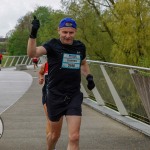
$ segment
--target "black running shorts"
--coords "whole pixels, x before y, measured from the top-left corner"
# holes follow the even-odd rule
[[[72,96],[64,95],[55,95],[49,92],[48,91],[47,101],[46,101],[48,113],[49,119],[54,122],[59,121],[60,118],[65,115],[70,115],[81,116],[82,114],[82,107],[81,107],[83,100],[83,93],[79,92],[78,92]]]
[[[42,103],[43,105],[46,104],[46,95],[43,95],[42,98]]]

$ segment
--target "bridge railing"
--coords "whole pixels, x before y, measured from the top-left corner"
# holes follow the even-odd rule
[[[4,56],[4,58],[2,62],[2,67],[5,67],[3,68],[8,67],[14,67],[18,65],[19,64],[32,65],[33,63],[32,64],[32,59],[30,58],[26,55],[22,56]],[[39,59],[38,64],[42,63],[42,60],[44,59]]]
[[[114,109],[120,113],[120,115],[129,116],[133,117],[144,122],[148,124],[150,124],[150,68],[139,67],[137,66],[124,65],[113,63],[104,62],[98,61],[88,60],[88,61],[92,75],[93,73],[95,84],[96,82],[96,87],[93,91],[89,91],[86,86],[87,82],[83,76],[82,78],[82,82],[81,86],[85,97],[89,97],[93,100],[96,101],[97,105],[103,105],[108,107],[112,109]],[[14,67],[19,64],[32,65],[32,59],[25,55],[26,56],[5,56],[2,63],[4,68],[9,67]],[[42,63],[46,60],[46,56],[44,56],[40,58],[38,64]]]
[[[119,115],[129,116],[134,117],[134,118],[142,121],[148,124],[150,124],[150,68],[139,67],[137,66],[124,65],[113,63],[104,62],[98,61],[88,60],[88,62],[90,66],[91,73],[93,74],[96,85],[96,89],[98,92],[97,96],[95,96],[95,90],[91,92],[87,89],[86,84],[87,83],[84,77],[82,79],[82,83],[85,90],[85,95],[90,97],[96,101],[97,99],[97,104],[100,105],[104,105],[116,110],[121,114]]]

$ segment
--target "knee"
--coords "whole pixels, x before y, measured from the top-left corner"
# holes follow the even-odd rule
[[[52,136],[52,140],[55,142],[57,142],[60,136],[60,134],[57,134],[53,133]]]
[[[71,142],[75,142],[79,141],[79,135],[80,134],[76,133],[69,136],[70,143]]]
[[[60,136],[60,134],[57,134],[49,132],[47,136],[48,141],[51,141],[52,143],[56,143],[58,140]]]

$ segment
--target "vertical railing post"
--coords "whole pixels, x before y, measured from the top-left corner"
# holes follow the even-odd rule
[[[3,68],[4,66],[5,68],[10,57],[7,57],[7,58],[4,65],[3,64]]]
[[[18,65],[19,59],[20,61],[21,56],[17,56],[19,57],[16,62],[15,66]]]
[[[15,56],[12,56],[13,59],[12,60],[9,66],[10,67],[12,67],[13,61],[14,63]]]
[[[86,98],[90,97],[89,96],[86,91],[82,83],[80,84],[81,86],[81,92],[83,93],[83,97]]]
[[[32,59],[30,57],[29,65],[33,64],[32,63]]]
[[[29,58],[28,56],[25,63],[27,66],[27,63],[29,59]]]
[[[99,105],[104,106],[105,105],[104,101],[101,96],[99,92],[96,87],[96,85],[93,90],[92,88],[92,92],[98,104]]]
[[[105,69],[103,65],[100,65],[100,67],[104,76],[110,91],[112,95],[118,109],[120,113],[120,114],[125,116],[128,115],[128,114],[125,107],[124,106],[121,100],[121,99],[118,94],[110,78]]]
[[[24,56],[22,61],[21,63],[22,65],[26,56]]]

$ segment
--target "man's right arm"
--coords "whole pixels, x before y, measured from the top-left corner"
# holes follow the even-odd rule
[[[37,58],[41,56],[46,54],[47,53],[46,49],[42,46],[37,47],[36,44],[36,39],[30,38],[29,37],[27,48],[27,55],[32,58],[34,57],[38,57]]]

